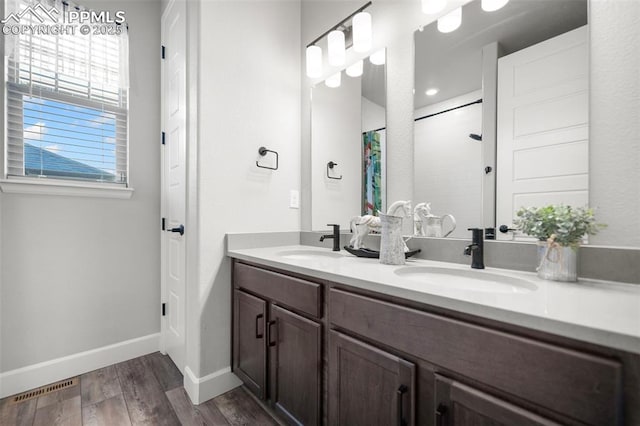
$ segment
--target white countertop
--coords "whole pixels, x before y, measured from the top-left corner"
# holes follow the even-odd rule
[[[382,265],[375,259],[356,258],[344,250],[336,254],[325,248],[295,245],[258,248],[228,250],[228,256],[313,277],[457,311],[592,343],[640,354],[640,285],[581,279],[576,283],[565,283],[542,280],[532,273],[492,268],[473,270],[468,265],[421,260],[408,259],[405,266]],[[487,289],[478,291],[469,286],[465,289],[449,287],[441,283],[448,278],[438,274],[426,273],[422,276],[412,278],[406,267],[439,267],[459,270],[461,275],[478,274],[499,274],[521,282],[525,287],[497,286],[498,291]],[[396,273],[399,268],[404,268],[405,275]],[[477,281],[470,279],[470,284]]]

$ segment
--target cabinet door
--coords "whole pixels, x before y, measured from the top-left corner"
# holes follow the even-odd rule
[[[321,422],[320,407],[322,359],[321,354],[321,325],[295,314],[276,305],[270,305],[270,320],[268,324],[268,342],[270,349],[270,394],[271,404],[277,412],[292,424],[317,425]]]
[[[394,355],[332,330],[330,334],[329,377],[329,425],[366,426],[401,426],[415,424],[414,405],[415,379],[415,365]]]
[[[522,426],[550,426],[559,424],[508,402],[456,381],[436,374],[435,418],[433,423],[438,426],[508,426],[515,425]]]
[[[234,297],[233,357],[234,372],[258,398],[265,399],[266,393],[267,363],[265,331],[266,323],[266,301],[248,294],[242,291],[234,290]]]

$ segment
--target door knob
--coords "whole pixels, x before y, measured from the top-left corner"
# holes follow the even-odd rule
[[[179,233],[181,236],[184,235],[184,225],[181,224],[180,226],[175,228],[171,228],[166,231],[170,232]]]

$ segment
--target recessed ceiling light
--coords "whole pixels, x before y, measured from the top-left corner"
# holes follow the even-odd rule
[[[439,91],[439,90],[435,88],[432,88],[427,90],[426,89],[425,94],[428,96],[432,96],[436,95]]]

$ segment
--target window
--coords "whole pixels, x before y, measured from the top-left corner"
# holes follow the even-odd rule
[[[24,177],[35,179],[57,179],[76,180],[127,185],[128,165],[128,43],[126,26],[113,24],[89,27],[107,28],[100,35],[92,31],[86,35],[81,34],[79,25],[59,24],[57,32],[49,30],[54,25],[42,25],[43,16],[36,13],[22,13],[28,8],[42,3],[48,10],[54,6],[62,18],[68,9],[81,10],[76,6],[59,0],[54,1],[9,0],[6,16],[15,11],[22,25],[33,25],[34,30],[5,37],[5,50],[7,57],[5,71],[6,92],[7,136],[6,154],[7,178]]]

